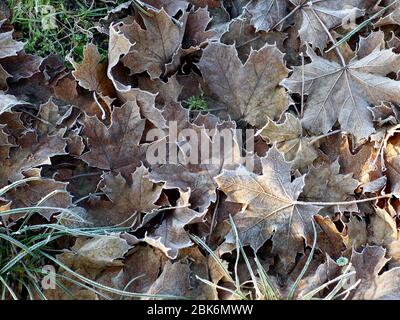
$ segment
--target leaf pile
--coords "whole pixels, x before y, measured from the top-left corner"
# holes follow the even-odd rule
[[[25,53],[23,43],[14,39],[12,26],[4,19],[0,25],[0,189],[24,178],[38,177],[1,195],[0,203],[11,208],[31,207],[40,204],[53,209],[40,209],[32,218],[23,213],[5,217],[11,228],[29,217],[31,224],[57,219],[59,212],[55,208],[68,208],[81,217],[79,221],[62,221],[67,226],[122,227],[125,231],[102,236],[69,238],[57,244],[64,252],[56,256],[65,266],[94,281],[121,290],[151,295],[186,297],[194,299],[235,299],[232,279],[241,283],[263,276],[249,271],[238,249],[243,245],[252,265],[261,264],[282,297],[286,295],[309,257],[308,270],[293,296],[298,299],[344,273],[343,261],[352,268],[356,285],[341,296],[351,299],[399,299],[400,263],[398,230],[400,207],[400,80],[400,5],[393,6],[338,47],[334,43],[349,32],[342,22],[352,16],[360,25],[391,1],[365,0],[255,0],[249,1],[145,0],[139,8],[134,0],[123,3],[99,21],[98,28],[109,38],[108,59],[103,62],[95,44],[85,46],[83,62],[70,61],[75,69],[70,73],[56,56],[39,57]],[[183,152],[183,158],[198,147],[190,138],[179,139],[168,135],[172,125],[204,135],[204,129],[214,130],[214,137],[203,137],[214,147],[221,130],[250,129],[256,133],[253,151],[249,145],[233,141],[233,164],[221,158],[218,163],[207,161],[196,164],[186,162],[153,164],[146,155],[166,141]],[[80,299],[102,299],[100,295],[67,282],[63,284]],[[203,98],[209,111],[190,109],[187,101]],[[68,299],[64,292],[58,290],[45,293],[50,299]],[[315,295],[320,298],[328,297],[334,286],[327,285]],[[260,297],[255,288],[244,288],[246,297]],[[154,140],[148,139],[148,133],[156,127],[162,134]],[[243,165],[243,156],[255,162],[254,171]],[[194,238],[201,239],[207,246],[200,245]],[[225,266],[230,274],[224,274],[221,266]]]

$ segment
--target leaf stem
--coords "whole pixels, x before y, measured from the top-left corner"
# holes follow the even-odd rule
[[[365,199],[355,200],[350,201],[334,202],[312,202],[298,201],[294,201],[294,205],[305,205],[324,206],[344,205],[356,204],[359,203],[363,203],[376,200],[387,198],[391,198],[394,194],[386,194],[388,195],[384,195]]]

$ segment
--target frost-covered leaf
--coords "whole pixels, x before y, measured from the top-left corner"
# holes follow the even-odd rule
[[[291,182],[290,166],[275,147],[268,152],[266,157],[261,159],[263,174],[258,176],[242,167],[234,171],[225,171],[216,178],[219,188],[229,196],[226,200],[243,204],[243,211],[236,215],[234,219],[238,229],[239,235],[244,245],[250,245],[254,250],[258,250],[266,241],[272,237],[273,245],[273,251],[281,256],[285,263],[293,262],[297,253],[303,251],[303,241],[311,239],[313,234],[311,220],[315,214],[319,211],[318,207],[298,202],[298,198],[304,186],[304,175]]]
[[[200,69],[206,82],[206,94],[210,96],[215,102],[226,110],[227,114],[235,120],[240,120],[245,121],[254,126],[262,127],[270,119],[278,119],[284,111],[288,108],[289,100],[288,96],[284,89],[279,87],[279,83],[289,74],[283,62],[283,54],[273,45],[266,45],[258,51],[251,51],[248,59],[244,65],[240,60],[234,45],[227,45],[219,43],[212,43],[205,49],[199,64]]]
[[[371,53],[360,60],[354,59],[344,65],[328,60],[316,55],[309,47],[307,52],[313,62],[304,66],[304,77],[305,93],[308,97],[305,107],[304,117],[302,123],[305,128],[315,133],[328,133],[338,120],[342,130],[351,133],[360,139],[367,137],[375,131],[373,126],[370,106],[379,104],[383,101],[393,102],[399,100],[400,83],[385,76],[393,71],[397,71],[400,67],[400,57],[389,49],[383,50],[377,48]],[[301,93],[303,80],[301,67],[294,67],[294,74],[289,78],[282,83],[292,92]]]

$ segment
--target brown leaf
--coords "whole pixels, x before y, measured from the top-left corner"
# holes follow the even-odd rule
[[[381,245],[386,246],[390,244],[391,242],[396,241],[398,237],[398,233],[395,219],[384,209],[375,206],[375,213],[370,216],[369,235],[369,243],[376,245]]]
[[[337,228],[333,222],[330,217],[323,217],[319,215],[315,215],[315,220],[323,231],[318,234],[317,243],[318,247],[323,251],[321,252],[327,253],[331,257],[337,259],[341,257],[343,251],[345,251],[348,245],[348,237],[343,234],[337,230]]]
[[[97,48],[95,44],[89,44],[85,46],[83,54],[83,61],[79,64],[71,60],[71,64],[72,63],[75,70],[72,73],[74,77],[79,83],[80,86],[90,91],[97,91],[97,92],[107,96],[111,96],[113,91],[112,84],[110,80],[107,77],[106,70],[107,72],[107,62],[100,63],[101,59],[100,55]]]
[[[146,215],[150,216],[153,211],[160,207],[155,204],[160,197],[162,190],[162,185],[153,183],[147,178],[148,170],[143,165],[137,168],[135,172],[131,174],[131,178],[129,183],[119,174],[116,176],[110,173],[104,174],[99,185],[104,185],[101,189],[112,202],[100,200],[91,202],[88,212],[89,219],[97,226],[110,226],[119,225],[130,226],[137,228],[142,225],[143,219],[146,219]],[[144,216],[142,219],[142,212]]]
[[[389,73],[400,68],[400,56],[395,54],[390,50],[381,50],[377,49],[363,59],[350,61],[347,65],[341,65],[334,61],[330,61],[316,55],[309,47],[307,53],[313,61],[304,67],[304,75],[305,93],[308,97],[305,107],[304,117],[302,123],[304,127],[314,133],[328,133],[338,120],[342,130],[351,133],[359,139],[367,137],[375,131],[372,122],[372,114],[369,109],[370,105],[376,105],[383,101],[397,101],[400,87],[400,82],[384,77]],[[285,79],[283,83],[291,92],[301,93],[303,80],[301,67],[294,67],[294,73],[289,79]]]
[[[6,32],[0,33],[0,59],[5,58],[11,56],[15,56],[18,52],[22,50],[24,46],[24,43],[12,39],[13,30],[8,32]]]
[[[193,259],[190,256],[189,258],[180,260],[174,263],[167,261],[161,274],[147,292],[149,294],[170,295],[178,297],[183,297],[189,299],[198,299],[209,300],[216,299],[216,295],[213,288],[197,279],[196,280],[196,275],[203,278],[207,278],[207,272],[205,267],[206,259],[199,260],[192,262],[189,261]]]
[[[353,251],[351,262],[354,266],[356,273],[356,281],[361,280],[360,284],[356,287],[351,299],[360,300],[395,300],[399,299],[400,293],[399,281],[400,273],[400,267],[394,268],[380,274],[382,269],[388,261],[385,257],[386,250],[378,246],[368,246],[360,252]]]
[[[57,257],[61,262],[74,269],[85,269],[86,271],[93,270],[93,274],[100,269],[107,267],[122,266],[123,264],[121,260],[131,247],[128,244],[126,240],[114,235],[110,235],[106,236],[100,236],[90,239],[78,238],[70,251],[67,251]]]
[[[206,93],[214,99],[216,103],[225,109],[228,114],[235,120],[243,120],[254,126],[261,127],[265,125],[269,118],[277,120],[288,107],[289,99],[284,89],[279,87],[279,83],[287,76],[288,72],[283,62],[283,54],[274,46],[266,45],[258,51],[252,51],[244,66],[241,62],[233,45],[227,45],[219,43],[211,43],[204,51],[199,66],[207,85]]]
[[[290,164],[285,161],[282,155],[274,148],[270,149],[265,158],[261,158],[263,169],[263,175],[255,175],[242,167],[234,171],[225,171],[216,178],[219,188],[228,195],[227,201],[240,203],[244,205],[243,211],[237,214],[234,219],[243,245],[250,245],[254,250],[258,250],[268,239],[272,237],[273,245],[273,251],[281,256],[286,265],[294,260],[297,253],[303,251],[303,241],[312,239],[313,235],[311,220],[313,216],[319,211],[318,207],[296,202],[304,186],[304,176],[298,177],[292,183],[290,172]],[[231,233],[228,242],[234,241]]]
[[[19,52],[16,56],[12,56],[2,59],[0,63],[4,69],[12,78],[11,80],[14,82],[24,78],[29,78],[36,73],[40,72],[40,67],[45,59],[39,57],[35,55],[27,54],[23,52]]]
[[[286,0],[257,0],[255,1],[250,1],[246,8],[251,16],[251,22],[255,27],[257,31],[261,30],[265,31],[269,31],[288,14],[287,5],[288,4]],[[282,24],[278,26],[282,28]]]
[[[172,159],[172,152],[176,155],[176,161],[172,160],[165,164],[154,164],[150,173],[150,178],[156,182],[165,182],[165,188],[170,189],[177,188],[184,192],[190,191],[190,200],[191,208],[196,209],[200,212],[204,212],[209,207],[210,203],[216,201],[216,190],[217,186],[214,179],[223,169],[238,165],[242,160],[239,146],[232,128],[227,131],[233,135],[226,153],[219,143],[223,137],[224,131],[216,131],[212,140],[206,130],[189,123],[187,119],[187,113],[179,111],[181,107],[177,108],[170,107],[169,114],[163,114],[167,120],[171,119],[177,121],[178,131],[187,128],[193,130],[189,131],[194,134],[190,137],[186,136],[179,137],[180,140],[169,141],[169,143],[177,146],[169,155]],[[208,147],[209,153],[201,150],[206,150]]]
[[[254,26],[250,24],[250,20],[245,18],[238,18],[233,20],[229,25],[228,30],[222,34],[220,41],[223,43],[230,45],[235,44],[236,49],[239,57],[242,62],[245,63],[249,56],[252,49],[257,50],[261,49],[266,43],[271,44],[271,45],[276,44],[279,49],[284,53],[283,47],[283,43],[287,35],[283,33],[279,32],[265,32],[259,31],[257,32]]]
[[[180,198],[175,205],[182,208],[175,209],[172,211],[168,210],[165,214],[166,216],[159,227],[153,232],[146,234],[144,241],[161,250],[171,259],[176,259],[180,249],[189,247],[193,244],[184,228],[188,225],[198,222],[201,222],[205,212],[197,212],[189,208],[190,204],[189,201],[190,191],[185,193],[183,192],[180,193]]]
[[[12,201],[12,208],[32,207],[40,204],[40,206],[58,208],[73,208],[72,197],[67,190],[67,183],[57,181],[50,179],[45,179],[37,181],[33,181],[28,184],[21,187],[10,190],[4,197],[8,200]],[[38,213],[50,221],[51,216],[60,211],[56,210],[38,210]],[[15,220],[25,216],[26,213],[21,214],[14,214],[9,217]]]
[[[305,185],[301,194],[300,198],[310,202],[341,202],[354,200],[354,193],[358,185],[358,181],[352,178],[350,174],[345,175],[339,174],[340,168],[338,161],[336,161],[330,165],[326,165],[319,167],[311,167],[309,172],[305,177]],[[343,206],[336,206],[332,209],[336,212],[349,211],[357,211],[357,205],[345,205]],[[327,207],[324,211],[328,209]]]
[[[158,11],[150,11],[153,16],[143,16],[145,30],[135,21],[131,24],[122,26],[121,29],[126,37],[130,42],[134,44],[129,53],[122,58],[123,63],[132,70],[133,73],[139,73],[147,71],[153,80],[164,74],[166,65],[172,61],[174,55],[181,45],[185,29],[173,21],[163,8]]]
[[[179,11],[185,12],[188,5],[188,2],[185,0],[144,0],[143,2],[157,9],[163,9],[172,17],[176,15]]]
[[[178,102],[179,95],[181,94],[183,88],[174,75],[168,79],[168,82],[164,82],[160,79],[152,80],[148,78],[139,78],[139,87],[143,90],[145,90],[157,95],[155,101],[158,107],[163,107],[169,104]]]
[[[391,192],[398,194],[400,193],[400,145],[399,140],[400,142],[400,135],[396,135],[389,140],[385,149],[385,164],[387,169],[386,174]]]
[[[11,149],[9,158],[1,159],[2,165],[0,168],[0,185],[6,185],[8,180],[13,182],[24,178],[23,172],[42,165],[51,164],[50,158],[56,155],[61,155],[65,154],[66,143],[64,139],[57,135],[50,136],[46,135],[39,137],[33,132],[28,132],[20,137],[17,142],[17,146]]]
[[[6,94],[2,91],[0,91],[0,115],[4,113],[5,112],[9,111],[13,108],[12,107],[19,105],[28,104],[24,101],[20,100],[13,95],[7,94]]]
[[[88,146],[90,150],[80,157],[90,165],[101,169],[105,169],[120,172],[126,177],[138,167],[142,158],[143,151],[139,143],[141,139],[144,128],[144,120],[140,118],[139,108],[135,102],[130,102],[119,108],[115,108],[112,112],[111,117],[111,125],[108,127],[104,124],[95,116],[85,116],[83,132],[83,136],[88,139]]]
[[[289,113],[285,113],[285,117],[283,122],[278,124],[271,120],[268,120],[267,124],[258,132],[264,139],[268,139],[270,143],[276,143],[278,150],[284,154],[287,161],[292,161],[292,169],[303,169],[307,170],[309,165],[318,157],[318,153],[312,144],[310,144],[311,139],[303,136],[303,131],[300,120],[291,114]]]

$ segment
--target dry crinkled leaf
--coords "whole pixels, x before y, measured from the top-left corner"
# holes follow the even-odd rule
[[[295,297],[301,297],[309,293],[319,287],[334,279],[340,272],[340,268],[330,256],[328,255],[325,262],[323,264],[319,265],[317,269],[314,273],[310,273],[310,275],[303,278],[299,284],[299,286],[296,292]],[[316,298],[320,296],[322,299],[323,290],[316,294]]]
[[[400,194],[400,142],[399,144],[400,135],[396,135],[391,139],[389,141],[385,149],[385,158],[386,174],[391,192],[396,194]]]
[[[214,31],[210,30],[206,31],[207,27],[211,20],[208,10],[204,8],[200,8],[196,10],[192,9],[189,13],[186,23],[184,36],[183,43],[183,48],[198,47],[214,35]]]
[[[24,46],[24,43],[22,42],[17,41],[12,38],[12,35],[13,31],[8,31],[10,32],[6,32],[0,33],[0,59],[16,55],[17,53],[18,52],[22,50]]]
[[[289,74],[283,62],[283,54],[273,45],[266,45],[258,51],[251,51],[249,58],[244,65],[241,63],[234,45],[227,45],[220,43],[210,43],[204,52],[199,64],[200,69],[206,82],[206,93],[215,100],[217,105],[220,104],[234,120],[243,120],[254,126],[261,127],[265,125],[269,118],[274,119],[279,119],[283,112],[288,108],[289,100],[288,96],[284,89],[279,87],[279,83]]]
[[[377,245],[384,245],[384,246],[388,245],[392,242],[397,240],[397,235],[398,233],[395,219],[384,209],[375,206],[375,213],[370,216],[369,233],[369,243]]]
[[[33,132],[31,131],[26,133],[18,139],[17,146],[11,149],[9,158],[1,159],[2,165],[0,168],[0,185],[2,186],[6,185],[8,180],[13,182],[24,178],[23,172],[42,165],[51,164],[50,158],[57,155],[61,155],[65,154],[66,141],[58,135],[48,135],[38,136]]]
[[[2,59],[0,63],[2,68],[13,78],[9,79],[13,82],[15,82],[21,79],[28,78],[37,73],[40,72],[40,67],[45,59],[39,57],[35,55],[27,54],[24,52],[19,52],[16,56],[12,56]]]
[[[308,174],[305,177],[305,185],[300,196],[304,201],[315,202],[341,202],[354,200],[354,193],[358,185],[358,181],[352,178],[352,174],[343,175],[339,173],[340,169],[339,161],[336,161],[330,165],[326,165],[319,167],[311,167]],[[349,211],[357,211],[357,205],[346,205],[344,206],[336,206],[333,208],[336,212]]]
[[[84,49],[83,56],[83,60],[80,64],[76,63],[72,60],[71,61],[75,70],[72,73],[74,77],[79,83],[80,86],[90,91],[96,91],[103,94],[108,96],[112,94],[112,85],[111,81],[107,77],[107,63],[105,62],[101,63],[101,58],[96,45],[89,43]]]
[[[378,22],[374,24],[374,27],[389,25],[391,24],[400,25],[400,3],[397,3],[393,5],[386,11],[384,16],[380,18]],[[394,1],[384,0],[381,5],[386,6],[390,5]]]
[[[347,224],[349,240],[350,245],[354,248],[357,249],[367,244],[368,242],[367,226],[365,220],[360,218],[356,216],[351,216],[349,221]]]
[[[329,38],[326,31],[339,26],[347,27],[347,23],[365,14],[365,9],[368,9],[377,2],[373,0],[344,0],[340,1],[320,0],[256,0],[249,3],[246,8],[251,16],[251,23],[259,30],[268,31],[275,27],[283,28],[287,23],[289,13],[293,18],[294,22],[299,34],[302,44],[309,43],[314,47],[323,51]],[[289,5],[289,1],[295,6],[290,13],[288,9]]]
[[[133,73],[139,73],[147,71],[153,80],[164,74],[165,70],[165,65],[171,62],[175,54],[181,45],[185,29],[183,26],[174,22],[164,9],[157,11],[150,10],[152,16],[143,16],[145,30],[135,21],[131,24],[121,26],[121,29],[128,40],[134,44],[128,54],[121,59],[125,65],[131,69]],[[182,17],[186,20],[187,14]],[[184,25],[186,21],[180,21]]]
[[[10,111],[12,107],[19,105],[27,104],[27,102],[20,100],[13,95],[7,94],[6,94],[2,91],[0,91],[0,115],[4,113],[5,112]]]
[[[88,139],[88,145],[90,150],[82,155],[80,158],[90,165],[101,169],[105,169],[120,172],[126,177],[138,167],[143,157],[143,152],[142,147],[139,143],[141,139],[144,128],[145,122],[140,116],[139,108],[135,102],[130,102],[119,108],[114,108],[111,115],[111,125],[108,127],[95,116],[85,116],[83,132],[83,136]]]
[[[155,125],[158,129],[164,129],[168,127],[164,118],[163,118],[161,110],[157,109],[155,105],[156,99],[156,93],[152,93],[142,90],[138,88],[131,88],[126,91],[119,91],[118,95],[121,100],[126,103],[136,102],[140,109],[140,113],[142,117],[148,120]],[[173,92],[168,93],[173,95]],[[171,79],[171,84],[173,81]],[[158,81],[153,81],[156,83]]]
[[[161,274],[156,281],[155,281],[147,292],[149,294],[155,294],[172,295],[178,297],[184,297],[188,299],[211,300],[216,299],[215,289],[195,278],[196,275],[202,278],[208,278],[205,266],[206,261],[203,256],[203,261],[194,262],[184,261],[188,259],[183,259],[176,262],[167,261]]]
[[[143,2],[157,9],[162,9],[162,8],[172,17],[176,15],[179,11],[185,12],[188,6],[188,2],[185,0],[143,0]]]
[[[166,211],[164,220],[158,228],[153,232],[146,234],[144,240],[153,246],[158,248],[164,252],[169,259],[176,259],[177,256],[180,249],[189,247],[193,244],[184,228],[188,225],[198,222],[201,222],[205,212],[197,212],[189,208],[190,204],[189,202],[190,190],[187,192],[181,192],[180,197],[176,203],[177,209]]]
[[[271,120],[268,120],[267,124],[258,132],[264,139],[268,139],[270,143],[276,143],[278,150],[284,154],[287,161],[292,161],[292,168],[297,169],[303,169],[307,170],[309,165],[318,157],[318,153],[312,144],[310,144],[311,139],[303,136],[303,131],[300,120],[291,114],[286,112],[283,122],[278,124]]]
[[[112,226],[117,225],[130,226],[137,228],[142,225],[143,220],[141,216],[142,213],[146,215],[151,214],[153,210],[159,209],[159,206],[155,204],[160,197],[162,190],[162,185],[153,183],[147,178],[148,170],[142,165],[135,170],[131,175],[130,184],[119,173],[116,177],[111,173],[103,174],[101,184],[105,184],[101,189],[112,202],[101,201],[94,201],[90,204],[90,208],[88,212],[89,219],[93,221],[96,226]]]
[[[323,217],[319,215],[315,215],[315,220],[321,228],[323,230],[318,234],[317,241],[317,245],[323,252],[336,259],[340,258],[342,256],[342,252],[345,251],[348,246],[348,236],[345,236],[343,233],[339,232],[336,226],[330,217]]]
[[[311,219],[320,209],[315,206],[297,202],[297,200],[304,186],[304,175],[291,182],[290,164],[285,161],[282,155],[274,146],[261,161],[263,168],[263,175],[253,174],[242,166],[234,171],[225,171],[216,178],[219,188],[228,195],[227,201],[242,203],[244,207],[243,211],[237,214],[234,219],[238,229],[239,235],[244,245],[250,245],[254,250],[258,250],[268,239],[272,237],[274,252],[280,255],[286,264],[293,262],[297,253],[302,252],[304,239],[308,241],[313,237]]]
[[[302,123],[304,127],[314,133],[328,133],[338,120],[342,130],[351,133],[359,139],[367,137],[375,131],[372,122],[372,114],[369,109],[370,105],[377,105],[383,101],[399,101],[400,82],[386,78],[387,74],[400,68],[400,56],[389,50],[381,50],[377,48],[369,55],[359,60],[354,59],[345,65],[341,65],[334,61],[330,61],[316,55],[309,47],[307,51],[313,62],[304,66],[304,77],[305,93],[308,97],[305,107],[304,117]],[[283,85],[293,92],[301,93],[303,80],[301,67],[294,67],[294,73],[290,78],[284,80]]]
[[[192,209],[197,209],[202,213],[209,207],[210,203],[216,201],[216,190],[217,186],[214,179],[221,172],[223,168],[230,168],[239,164],[242,160],[239,146],[233,129],[227,129],[232,136],[229,147],[226,148],[218,143],[225,131],[216,130],[211,140],[211,138],[205,129],[189,123],[187,118],[188,114],[183,111],[181,106],[173,107],[167,109],[168,113],[164,116],[168,121],[171,116],[179,130],[184,129],[191,129],[191,136],[180,137],[181,140],[169,141],[169,143],[177,146],[175,151],[177,161],[164,164],[154,164],[150,173],[151,180],[158,182],[165,182],[165,188],[170,189],[177,188],[184,192],[191,191],[189,200]],[[203,152],[208,149],[211,152]]]
[[[109,39],[108,62],[107,75],[109,79],[113,82],[114,87],[118,90],[128,90],[129,86],[122,84],[116,77],[113,70],[118,64],[120,60],[121,56],[126,56],[130,50],[133,44],[128,40],[124,33],[119,30],[116,26],[111,25],[109,29]]]
[[[263,32],[261,31],[257,32],[255,28],[250,24],[250,20],[246,18],[237,18],[232,21],[229,25],[228,30],[222,34],[220,41],[223,43],[230,45],[235,44],[236,49],[239,57],[244,64],[247,60],[252,49],[257,50],[261,49],[266,43],[271,44],[276,44],[279,49],[284,53],[283,43],[287,36],[285,33],[277,32]]]
[[[138,278],[127,287],[128,291],[143,293],[148,291],[149,289],[157,279],[167,260],[168,260],[163,253],[159,250],[150,246],[136,246],[130,254],[124,259],[124,269],[123,276],[125,285],[129,283],[133,279]]]
[[[78,238],[75,243],[75,244],[71,249],[71,251],[67,251],[57,257],[59,259],[68,266],[75,269],[82,268],[88,271],[91,270],[102,269],[106,267],[122,266],[123,264],[121,260],[131,247],[128,245],[127,241],[116,235],[109,235],[107,236],[100,236],[90,239]]]
[[[298,10],[295,15],[294,20],[298,30],[302,43],[310,43],[313,47],[318,48],[323,51],[328,40],[328,36],[325,28],[328,30],[338,26],[346,26],[346,24],[365,14],[365,10],[376,4],[376,0],[343,0],[339,1],[323,0],[290,0],[293,4],[297,6],[295,10]]]
[[[270,31],[279,22],[287,15],[287,4],[288,4],[287,0],[257,0],[253,1],[250,1],[246,8],[251,16],[251,22],[259,32],[261,30],[266,31]],[[283,26],[281,24],[279,27]]]
[[[356,272],[356,280],[362,280],[356,288],[351,298],[357,300],[398,300],[400,296],[399,278],[400,276],[400,268],[398,267],[391,269],[380,274],[381,271],[388,261],[385,257],[386,250],[384,248],[377,246],[368,246],[360,252],[353,251],[351,260]]]
[[[28,184],[18,188],[10,190],[4,197],[8,200],[12,201],[12,208],[32,207],[40,204],[40,206],[58,208],[73,208],[72,197],[67,190],[67,183],[56,181],[52,179],[42,179],[38,181],[33,181]],[[51,216],[60,211],[56,210],[38,210],[38,213],[50,221]],[[24,217],[26,213],[14,214],[9,217],[14,220]]]
[[[155,101],[158,107],[163,107],[170,104],[170,103],[174,103],[178,102],[179,95],[181,94],[183,87],[177,80],[175,75],[168,79],[168,82],[164,82],[160,79],[152,80],[148,78],[139,78],[138,83],[139,81],[139,87],[143,90],[145,90],[157,95]]]

